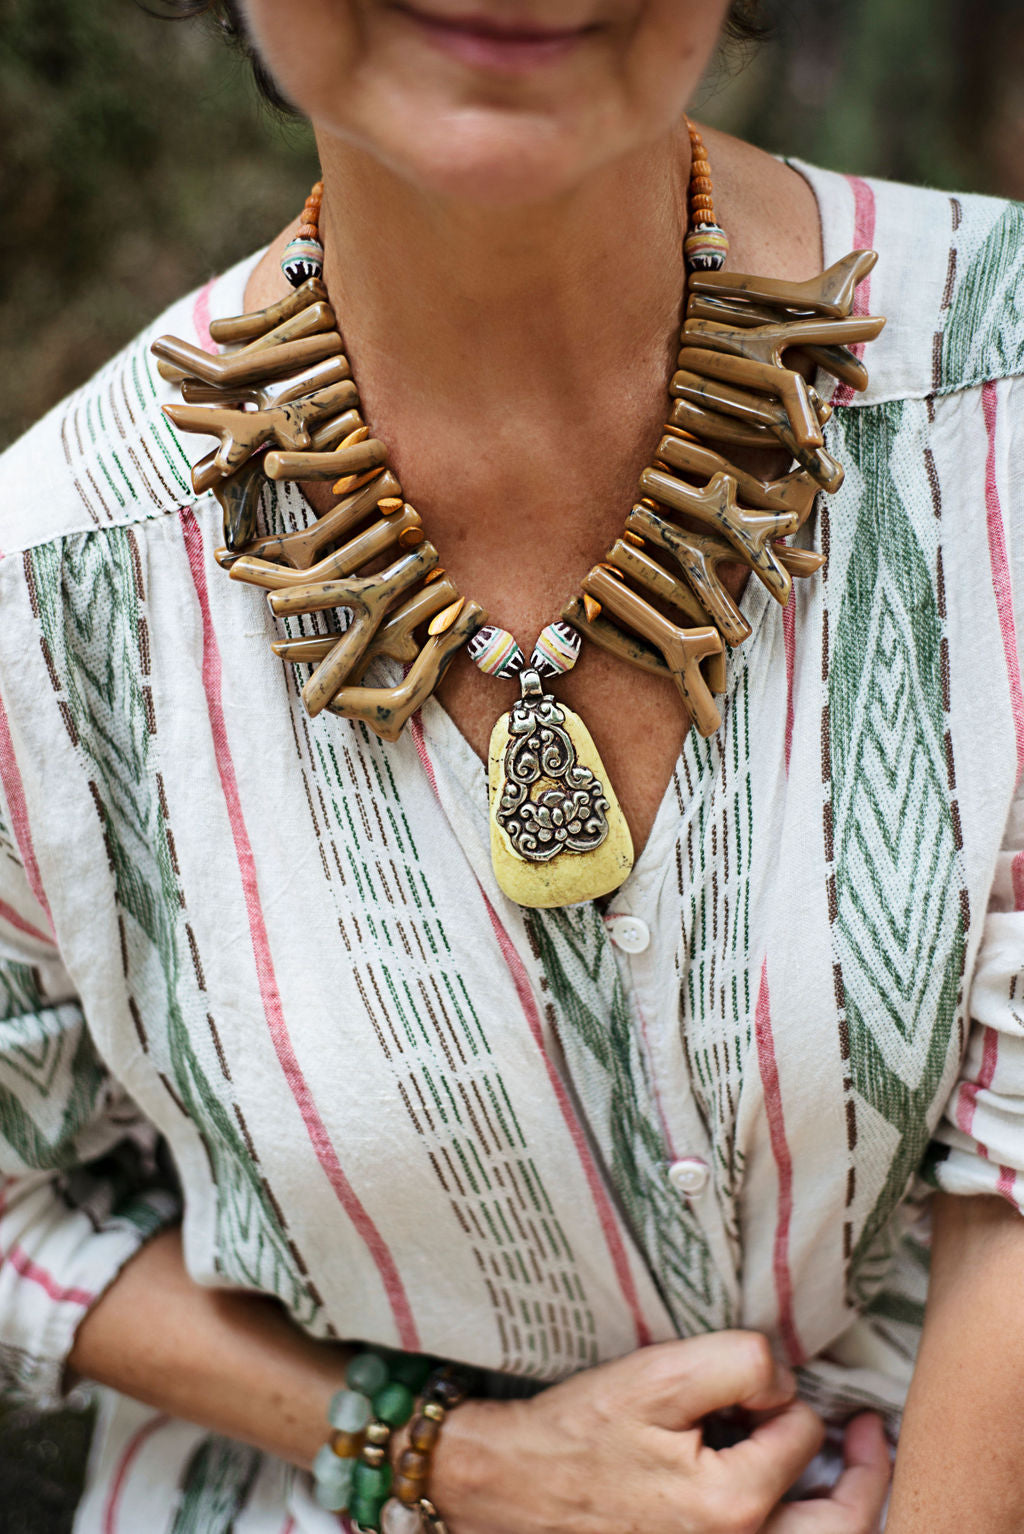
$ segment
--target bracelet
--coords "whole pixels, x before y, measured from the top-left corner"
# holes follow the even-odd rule
[[[356,1354],[347,1365],[344,1388],[333,1396],[327,1413],[334,1435],[319,1451],[313,1464],[314,1494],[319,1505],[330,1511],[347,1513],[358,1534],[446,1534],[444,1522],[425,1492],[432,1456],[445,1417],[469,1393],[469,1376],[454,1366],[416,1355],[393,1354],[374,1350]],[[394,1476],[387,1454],[392,1433],[409,1423],[415,1410],[408,1446],[403,1452]],[[423,1390],[417,1405],[415,1392]]]
[[[468,1376],[453,1365],[447,1364],[435,1370],[426,1382],[410,1432],[409,1444],[400,1457],[394,1482],[394,1495],[406,1508],[418,1507],[428,1518],[437,1514],[424,1494],[434,1449],[447,1414],[464,1400],[469,1388]],[[422,1505],[427,1502],[430,1513]]]
[[[328,1419],[335,1433],[319,1451],[313,1463],[314,1494],[319,1505],[330,1511],[347,1513],[357,1528],[379,1534],[382,1510],[391,1493],[392,1471],[386,1454],[392,1431],[405,1425],[413,1414],[417,1391],[422,1388],[435,1366],[435,1360],[412,1355],[365,1351],[353,1356],[346,1369],[345,1386],[333,1396],[328,1409]]]

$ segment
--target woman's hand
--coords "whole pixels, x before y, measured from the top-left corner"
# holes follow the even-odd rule
[[[441,1436],[431,1478],[431,1493],[454,1534],[729,1534],[872,1534],[889,1475],[880,1481],[875,1452],[858,1428],[851,1437],[853,1461],[832,1498],[776,1510],[780,1500],[821,1448],[825,1427],[810,1407],[796,1399],[793,1375],[773,1359],[766,1339],[755,1333],[722,1332],[649,1348],[579,1375],[522,1403],[467,1402],[453,1416]],[[761,1417],[744,1440],[720,1451],[706,1447],[700,1423],[706,1415],[736,1407]]]
[[[881,1419],[875,1413],[865,1413],[852,1420],[847,1426],[844,1437],[844,1470],[828,1496],[783,1505],[777,1509],[764,1525],[761,1534],[878,1534],[880,1518],[891,1481],[892,1465]]]

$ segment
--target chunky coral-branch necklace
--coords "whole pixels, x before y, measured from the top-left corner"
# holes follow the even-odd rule
[[[683,245],[690,290],[667,423],[621,536],[582,581],[580,593],[538,637],[529,664],[515,638],[455,588],[387,462],[387,447],[369,434],[325,286],[319,224],[322,183],[313,188],[281,265],[294,291],[264,310],[213,322],[210,335],[230,351],[216,357],[170,336],[153,344],[162,374],[180,384],[183,403],[164,407],[177,428],[220,438],[191,471],[195,492],[213,491],[224,511],[225,546],[216,556],[234,579],[265,587],[276,616],[335,613],[334,632],[272,645],[287,663],[313,665],[301,695],[311,716],[329,709],[394,741],[464,645],[484,673],[520,681],[521,697],[495,725],[489,752],[492,857],[499,886],[525,906],[554,906],[598,898],[622,884],[634,862],[629,830],[592,738],[581,720],[544,686],[575,663],[582,636],[636,667],[672,679],[698,732],[710,736],[722,722],[714,696],[725,688],[725,648],[746,640],[751,628],[720,577],[721,564],[744,563],[782,605],[789,600],[792,580],[819,570],[823,556],[781,543],[807,520],[817,491],[837,491],[844,471],[825,449],[822,428],[832,412],[800,371],[814,365],[860,391],[868,376],[853,348],[876,337],[885,320],[851,315],[856,287],[876,263],[872,251],[855,251],[809,282],[793,283],[724,271],[729,239],[715,221],[711,173],[701,135],[690,123],[689,231]],[[257,512],[267,480],[332,481],[338,503],[308,526],[291,534],[257,537]],[[781,447],[794,463],[783,477],[766,481],[731,462],[730,449]],[[404,679],[393,687],[364,685],[365,672],[379,656],[406,663]]]

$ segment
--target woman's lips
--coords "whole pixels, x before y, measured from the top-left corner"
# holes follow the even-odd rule
[[[525,24],[505,23],[473,15],[451,18],[441,18],[408,5],[402,5],[397,8],[408,19],[414,23],[429,42],[447,55],[473,67],[504,72],[523,72],[563,59],[577,47],[593,30],[590,26],[571,28],[545,28],[533,23]]]

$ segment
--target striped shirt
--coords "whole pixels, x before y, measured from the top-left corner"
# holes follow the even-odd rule
[[[1020,593],[1024,586],[1024,208],[978,197],[957,198],[803,168],[820,201],[827,263],[858,245],[881,251],[858,309],[888,315],[863,396],[838,388],[825,443],[848,470],[843,488],[800,533],[828,562],[783,611],[752,581],[742,602],[753,636],[730,656],[720,733],[687,741],[637,867],[610,903],[528,913],[505,900],[491,874],[484,767],[433,699],[394,745],[332,715],[305,716],[296,679],[269,651],[274,624],[261,593],[219,572],[220,507],[188,485],[197,443],[179,439],[158,408],[170,395],[148,355],[152,336],[170,330],[210,349],[209,319],[241,310],[251,260],[179,304],[0,459],[0,1386],[9,1400],[54,1405],[76,1324],[142,1240],[183,1212],[188,1267],[196,1281],[274,1295],[308,1333],[428,1351],[542,1383],[659,1339],[736,1325],[763,1330],[798,1368],[802,1391],[835,1421],[868,1404],[898,1423],[919,1335],[927,1276],[927,1200],[932,1187],[1024,1200],[1024,807],[1016,791],[1024,756]],[[338,1526],[312,1503],[305,1475],[105,1391],[76,1534],[308,1534]],[[311,515],[295,487],[277,485],[264,506],[268,528],[287,531]],[[316,632],[316,616],[288,620],[293,636]]]

